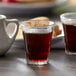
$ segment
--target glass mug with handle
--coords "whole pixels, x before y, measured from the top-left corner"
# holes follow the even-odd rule
[[[71,55],[76,55],[76,34],[75,36],[76,32],[76,12],[71,12],[67,13],[64,13],[60,15],[60,18],[63,25],[64,32],[65,46],[66,47],[65,50],[66,54]]]
[[[19,25],[19,23],[17,19],[7,19],[5,15],[0,15],[0,55],[3,55],[8,51],[15,39],[18,31]],[[14,25],[11,24],[14,23]]]
[[[28,64],[37,65],[43,65],[48,63],[49,56],[51,43],[52,35],[53,28],[54,22],[50,21],[41,21],[40,19],[39,23],[40,21],[42,23],[40,24],[37,23],[39,22],[35,20],[30,21],[32,22],[32,25],[30,26],[26,24],[25,23],[24,21],[21,25],[23,32],[24,41],[26,49],[26,56],[27,62]],[[47,23],[48,22],[47,26],[40,26],[44,23]],[[36,23],[36,24],[33,23],[37,22]],[[39,26],[36,26],[37,24]],[[35,26],[33,26],[34,24]]]

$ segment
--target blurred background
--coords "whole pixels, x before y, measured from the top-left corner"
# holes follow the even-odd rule
[[[76,0],[0,0],[0,14],[3,14],[7,16],[7,18],[15,18],[19,19],[19,22],[30,19],[36,17],[42,16],[46,16],[50,18],[50,20],[52,20],[58,23],[57,26],[58,24],[60,29],[61,27],[61,30],[63,30],[61,25],[61,24],[57,22],[60,22],[59,15],[65,12],[76,12]],[[61,46],[61,49],[64,48],[64,44],[63,37],[64,36],[63,31],[62,32],[61,35],[62,37],[55,39],[57,38],[53,39],[53,43],[52,47],[55,47],[60,49]],[[16,41],[19,40],[18,42],[18,46],[19,45],[23,47],[23,41],[22,43],[23,39],[21,27],[19,27],[19,29],[17,37],[16,36]],[[9,31],[9,28],[8,29]],[[58,45],[60,46],[57,46]]]
[[[0,0],[0,14],[4,14],[9,18],[19,18],[17,19],[22,20],[27,19],[40,16],[46,16],[50,18],[50,19],[54,19],[58,18],[61,13],[65,12],[69,12],[74,11],[75,13],[76,9],[76,0]]]

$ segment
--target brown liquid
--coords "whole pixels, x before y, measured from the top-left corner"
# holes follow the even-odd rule
[[[72,25],[63,24],[64,31],[65,37],[66,46],[66,50],[73,53],[76,53],[76,26]]]
[[[48,55],[50,51],[50,45],[51,41],[50,43],[52,36],[52,31],[51,33],[43,34],[39,34],[27,33],[23,33],[26,46],[26,50],[27,50],[26,54],[28,59],[32,61],[43,61],[47,60]]]

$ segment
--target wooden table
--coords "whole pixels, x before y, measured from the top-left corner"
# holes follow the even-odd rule
[[[64,50],[51,50],[49,61],[49,64],[48,64],[44,66],[41,66],[37,67],[39,66],[35,66],[27,65],[27,64],[25,56],[25,52],[24,48],[21,47],[17,45],[16,46],[17,42],[15,42],[12,46],[11,48],[5,56],[1,57],[0,58],[0,76],[76,76],[76,56],[69,56],[65,54]]]

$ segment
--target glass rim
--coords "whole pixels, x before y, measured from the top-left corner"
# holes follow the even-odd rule
[[[28,28],[30,27],[31,28],[44,28],[42,27],[46,28],[45,27],[53,26],[54,25],[54,21],[49,21],[51,20],[47,21],[49,20],[30,20],[33,21],[45,21],[49,22],[49,24],[45,26],[27,26],[26,23],[23,23],[27,21],[25,21],[21,22],[20,26],[24,27],[24,26]]]
[[[76,15],[76,12],[66,12],[68,13],[64,13],[60,15],[60,18],[63,19],[74,20],[76,20],[76,18],[67,18],[66,16],[72,15]]]

